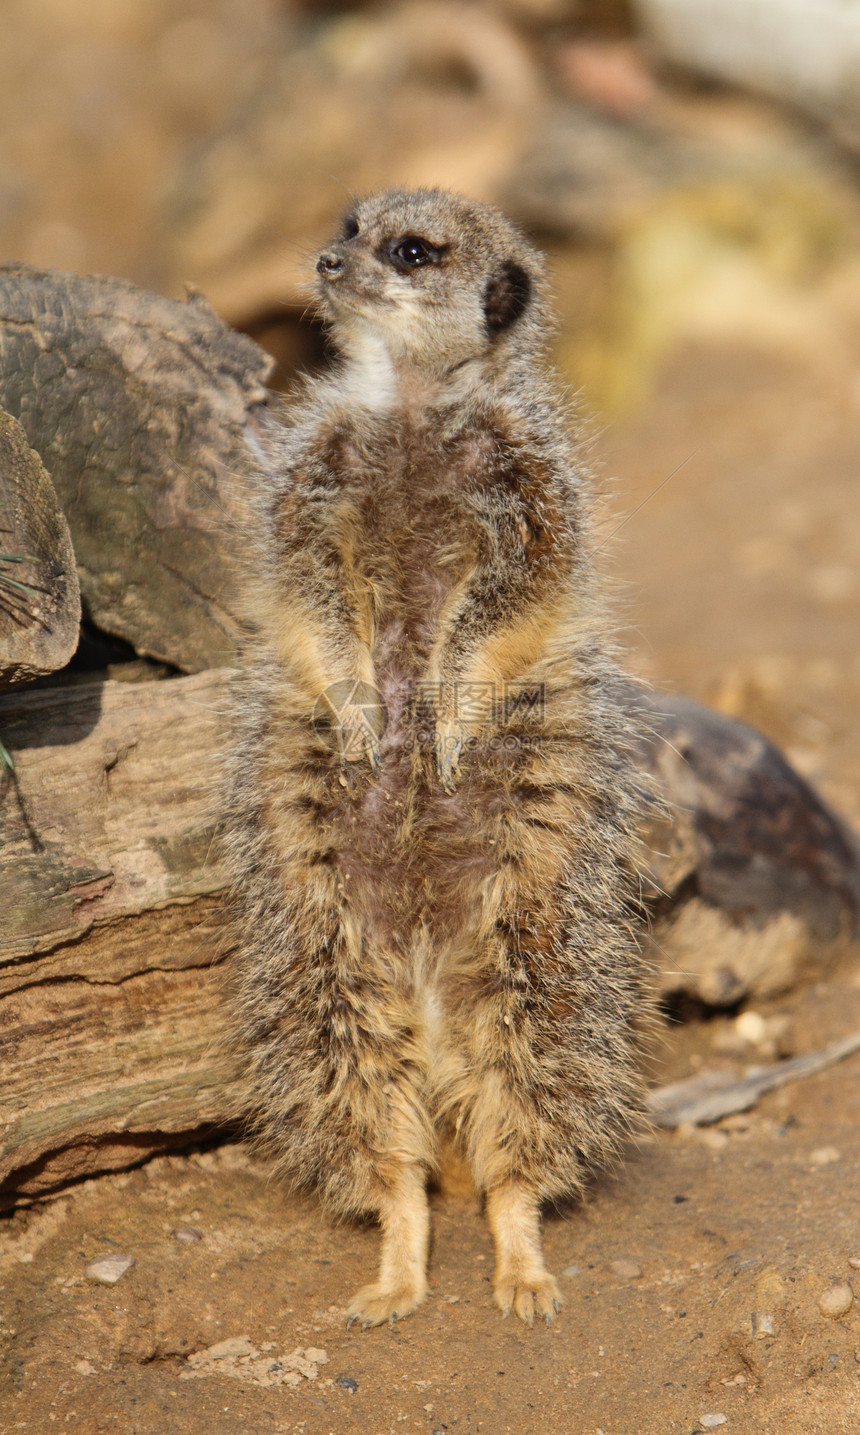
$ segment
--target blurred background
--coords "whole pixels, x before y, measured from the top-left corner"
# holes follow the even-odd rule
[[[590,428],[605,540],[601,556],[620,593],[621,638],[632,665],[660,686],[688,692],[764,728],[855,822],[860,822],[857,698],[860,694],[860,3],[856,0],[433,0],[375,5],[271,0],[4,0],[0,74],[0,260],[122,276],[172,297],[198,286],[222,316],[275,355],[277,384],[321,360],[324,340],[308,306],[313,255],[356,190],[434,183],[499,203],[549,254],[559,317],[556,358]]]

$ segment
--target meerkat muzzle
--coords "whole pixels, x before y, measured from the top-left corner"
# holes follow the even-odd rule
[[[345,259],[332,251],[327,251],[320,254],[316,264],[316,269],[318,273],[327,279],[335,279],[339,277],[345,266]]]

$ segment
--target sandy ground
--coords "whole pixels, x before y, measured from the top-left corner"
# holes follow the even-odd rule
[[[346,1332],[344,1303],[373,1272],[378,1237],[371,1227],[330,1227],[314,1201],[290,1199],[243,1148],[235,1146],[155,1160],[135,1172],[94,1181],[3,1223],[0,1429],[40,1435],[55,1429],[135,1435],[222,1435],[239,1430],[286,1435],[384,1435],[405,1430],[563,1435],[659,1435],[721,1428],[749,1435],[831,1435],[860,1429],[860,1319],[855,1308],[838,1320],[823,1317],[817,1299],[834,1279],[860,1279],[848,1259],[860,1255],[858,1196],[860,1057],[762,1100],[754,1112],[703,1133],[658,1134],[633,1151],[618,1174],[596,1185],[584,1207],[547,1217],[546,1250],[566,1300],[552,1330],[502,1320],[490,1300],[491,1251],[486,1225],[474,1200],[441,1195],[435,1201],[431,1296],[422,1311],[395,1328]],[[860,402],[851,352],[836,371],[775,348],[690,341],[662,364],[646,402],[603,427],[596,453],[613,494],[606,530],[634,514],[606,548],[607,562],[623,585],[630,662],[655,680],[760,723],[844,812],[860,823],[858,612],[860,608]],[[860,973],[845,969],[759,1009],[787,1017],[784,1050],[809,1051],[860,1027]],[[713,1063],[743,1062],[725,1048],[735,1032],[733,1014],[666,1027],[653,1073],[667,1080]],[[131,1254],[136,1262],[113,1287],[86,1280],[87,1263],[109,1254]]]
[[[583,1208],[546,1219],[548,1264],[559,1274],[566,1305],[552,1330],[504,1321],[490,1300],[491,1251],[486,1226],[474,1201],[442,1196],[435,1201],[431,1295],[425,1307],[402,1325],[363,1333],[344,1329],[343,1301],[373,1270],[378,1235],[371,1227],[329,1227],[313,1201],[287,1199],[241,1146],[159,1159],[132,1173],[91,1182],[59,1200],[14,1218],[4,1242],[4,1431],[219,1435],[238,1430],[295,1435],[384,1435],[401,1430],[646,1435],[717,1428],[747,1432],[850,1432],[860,1425],[860,1321],[854,1311],[837,1321],[820,1315],[817,1299],[835,1278],[852,1278],[849,1257],[858,1252],[856,1127],[860,1112],[860,1063],[854,1062],[765,1099],[756,1111],[703,1135],[660,1135],[634,1152],[618,1177],[600,1184]],[[860,987],[850,973],[779,1003],[799,1048],[813,1047],[860,1024]],[[681,1071],[713,1055],[715,1038],[732,1024],[723,1018],[669,1036],[667,1066]],[[114,1287],[90,1284],[83,1274],[89,1261],[117,1253],[133,1255],[136,1263]],[[236,1354],[190,1362],[187,1357],[233,1339]],[[770,1315],[773,1334],[751,1338],[752,1314]]]

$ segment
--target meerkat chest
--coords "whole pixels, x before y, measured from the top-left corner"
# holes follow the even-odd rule
[[[450,596],[474,566],[477,536],[470,467],[458,451],[433,443],[431,434],[420,434],[407,441],[391,442],[375,458],[365,475],[359,508],[360,545],[358,555],[359,568],[373,592],[378,639],[389,645],[398,633],[417,658],[433,642]]]

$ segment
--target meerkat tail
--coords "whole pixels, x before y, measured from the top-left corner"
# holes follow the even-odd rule
[[[531,1327],[536,1313],[550,1325],[562,1303],[557,1284],[545,1266],[542,1252],[538,1196],[517,1180],[510,1180],[488,1192],[486,1203],[487,1215],[495,1247],[494,1295],[496,1302],[506,1316],[513,1310]]]
[[[424,1169],[416,1163],[403,1167],[399,1178],[389,1193],[380,1200],[379,1215],[382,1228],[382,1246],[378,1280],[362,1288],[350,1302],[347,1312],[347,1325],[359,1322],[366,1328],[407,1316],[417,1308],[426,1297],[430,1218]]]

